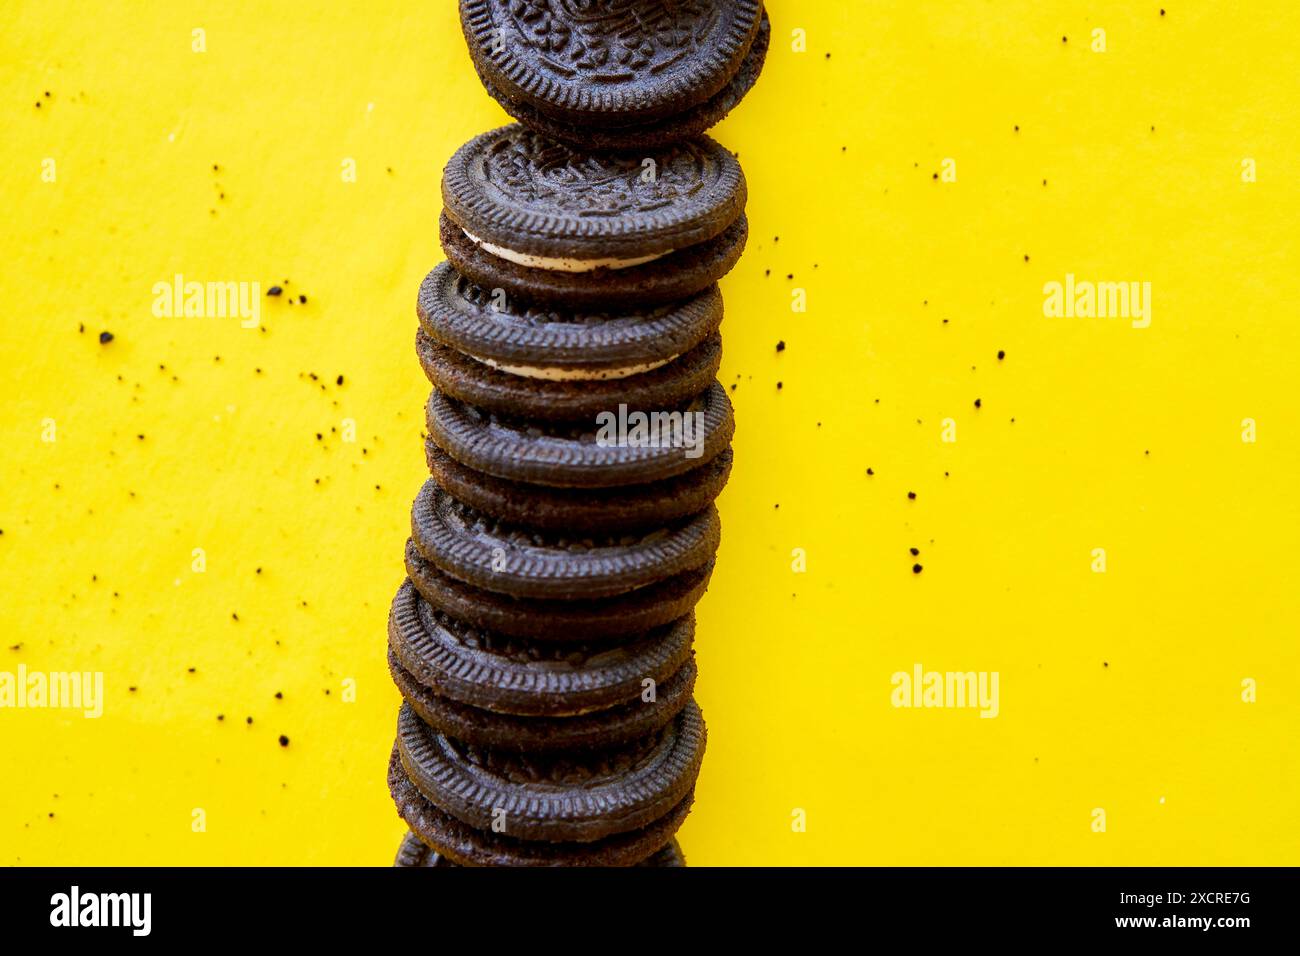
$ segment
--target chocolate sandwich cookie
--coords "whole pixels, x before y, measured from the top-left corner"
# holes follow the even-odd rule
[[[579,312],[543,308],[508,299],[503,289],[495,292],[478,286],[443,262],[433,269],[422,282],[417,299],[417,313],[423,331],[432,340],[510,374],[548,381],[591,381],[623,379],[660,367],[687,353],[716,333],[723,316],[722,297],[716,284],[686,300],[663,306],[602,312]]]
[[[520,100],[513,101],[497,90],[489,79],[480,74],[485,89],[514,117],[530,127],[575,147],[590,150],[619,150],[660,146],[703,133],[726,117],[739,103],[756,83],[762,70],[770,43],[770,24],[765,11],[759,29],[738,71],[724,88],[705,102],[682,113],[632,126],[605,127],[574,125],[555,119]]]
[[[629,592],[703,566],[713,558],[720,540],[720,519],[714,507],[660,529],[614,536],[577,538],[559,533],[543,533],[503,523],[454,499],[430,479],[416,498],[412,511],[412,539],[420,555],[446,573],[473,586],[521,598],[542,598],[560,601],[606,598]]]
[[[655,731],[671,721],[691,697],[697,672],[692,658],[655,689],[655,700],[647,702],[643,699],[576,716],[556,717],[522,717],[497,713],[439,696],[402,667],[396,655],[390,651],[389,666],[395,685],[420,719],[440,734],[477,746],[529,753],[544,753],[604,749],[628,743]]]
[[[695,624],[693,614],[624,642],[532,643],[474,628],[428,605],[409,582],[403,582],[391,607],[388,628],[390,649],[406,672],[438,696],[500,714],[546,717],[579,716],[641,699],[647,678],[656,686],[670,678],[690,660]]]
[[[505,372],[430,340],[421,328],[417,333],[416,348],[421,366],[431,383],[446,395],[502,415],[527,416],[532,419],[592,423],[601,413],[624,406],[630,409],[652,410],[674,407],[701,393],[713,383],[721,361],[721,338],[716,334],[665,365],[626,378],[591,380],[550,380]]]
[[[733,410],[725,390],[716,381],[694,398],[675,407],[646,411],[617,407],[608,409],[587,423],[544,423],[489,412],[433,390],[426,408],[426,422],[430,439],[455,460],[472,469],[505,480],[556,487],[601,488],[645,484],[678,476],[707,464],[728,447],[734,432]]]
[[[603,489],[567,489],[525,484],[492,477],[462,465],[439,448],[433,441],[426,441],[426,463],[437,484],[467,505],[507,522],[521,524],[540,530],[576,533],[603,533],[665,525],[679,518],[705,510],[725,488],[734,456],[729,447],[704,465],[680,475],[657,482]]]
[[[574,311],[633,305],[645,307],[686,299],[709,287],[732,268],[743,250],[748,228],[743,212],[746,195],[744,177],[734,157],[714,141],[704,136],[650,151],[591,154],[576,151],[518,124],[482,134],[460,148],[445,168],[442,186],[444,207],[439,229],[444,250],[454,269],[485,289],[503,289],[509,300],[556,305]]]
[[[714,562],[611,598],[562,601],[526,599],[471,586],[445,573],[422,556],[413,541],[407,541],[405,567],[413,584],[427,602],[452,616],[495,633],[541,641],[569,642],[639,634],[670,622],[690,612],[706,591]]]
[[[638,865],[670,841],[688,814],[693,800],[693,791],[665,815],[642,829],[619,833],[589,843],[528,841],[470,826],[441,810],[428,800],[407,776],[396,745],[390,759],[388,777],[389,789],[399,814],[420,840],[451,863],[472,866],[610,866],[625,867]]]
[[[487,91],[517,118],[589,149],[661,143],[703,130],[725,116],[755,82],[766,50],[768,32],[762,4],[756,0],[701,0],[667,5],[660,0],[636,0],[592,5],[548,2],[541,0],[461,0],[462,25],[474,64]]]
[[[698,706],[692,701],[664,728],[630,744],[612,750],[541,756],[475,747],[439,734],[418,718],[408,704],[403,705],[398,722],[397,747],[405,775],[429,802],[472,828],[500,832],[523,841],[591,843],[613,835],[643,829],[670,813],[693,789],[703,755],[705,728]]]
[[[408,831],[404,837],[393,865],[398,868],[455,868],[459,866],[425,844],[412,832]],[[675,837],[669,843],[636,866],[648,868],[677,868],[686,866],[685,855]]]

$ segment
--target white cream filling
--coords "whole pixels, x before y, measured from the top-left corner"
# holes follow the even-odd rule
[[[519,252],[484,241],[466,230],[462,229],[466,237],[488,253],[526,267],[554,271],[577,273],[591,271],[601,267],[614,270],[627,268],[643,264],[670,254],[671,250],[646,256],[624,259],[611,257],[592,259],[546,257]]]
[[[552,381],[592,381],[620,379],[652,370],[665,365],[676,359],[677,354],[663,360],[622,367],[593,369],[556,367],[506,365],[493,360],[476,356],[470,356],[478,361],[504,372],[522,377]]]

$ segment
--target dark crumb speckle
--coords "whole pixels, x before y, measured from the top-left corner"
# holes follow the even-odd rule
[[[914,574],[919,574],[923,571],[923,567],[921,564],[917,563],[912,566],[912,570]]]
[[[776,386],[777,390],[782,390],[783,388],[783,382],[781,381],[777,381]]]
[[[101,331],[98,337],[100,344],[107,344],[112,342],[115,338],[114,334],[108,331]]]
[[[299,303],[306,304],[308,300],[306,294],[300,294],[298,298]]]
[[[270,297],[276,297],[281,295],[283,291],[282,287],[278,285],[274,285],[267,289],[266,295]]]
[[[253,717],[251,716],[247,716],[246,719],[246,724],[250,726],[253,722]]]
[[[336,383],[337,385],[342,386],[344,383],[344,376],[341,374],[337,376]]]
[[[278,691],[275,695],[275,699],[279,700],[283,700],[283,692]]]
[[[875,475],[874,469],[870,467],[866,469],[866,476],[870,477]]]
[[[909,500],[916,500],[917,496],[915,492],[910,491],[906,494]]]
[[[918,556],[920,552],[918,548],[914,547],[908,549],[912,556]]]
[[[982,400],[978,398],[974,402],[974,406],[977,410],[982,407]]]
[[[1004,350],[999,350],[997,353],[997,359],[1000,361],[1004,359],[1006,354]]]
[[[288,748],[290,741],[288,736],[282,734],[279,738],[279,742],[281,747]]]
[[[1109,666],[1107,661],[1103,661],[1103,667],[1106,668]]]
[[[783,340],[779,340],[776,344],[775,349],[777,353],[783,352],[787,346]]]

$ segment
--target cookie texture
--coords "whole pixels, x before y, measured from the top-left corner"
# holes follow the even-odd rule
[[[398,813],[420,840],[451,862],[471,866],[545,867],[586,866],[618,867],[635,866],[669,842],[683,822],[693,801],[693,791],[666,814],[642,829],[629,831],[587,843],[526,841],[510,835],[470,826],[432,804],[407,777],[396,745],[389,762],[388,784]]]
[[[404,668],[392,650],[389,655],[390,674],[403,697],[423,723],[442,735],[477,746],[515,752],[540,754],[602,750],[626,744],[659,730],[679,713],[690,700],[697,672],[692,656],[661,684],[645,685],[641,696],[634,701],[586,713],[556,717],[522,717],[491,711],[442,697]]]
[[[600,414],[621,408],[652,411],[678,406],[698,395],[714,382],[721,360],[721,338],[715,334],[683,355],[640,374],[600,380],[551,380],[508,373],[442,345],[435,344],[421,330],[417,332],[416,349],[422,369],[439,392],[489,412],[518,417],[571,422],[595,422]]]
[[[632,591],[605,599],[579,598],[565,601],[526,599],[470,585],[444,572],[420,553],[413,540],[407,542],[406,569],[414,586],[427,602],[462,620],[498,633],[540,641],[558,643],[619,636],[626,638],[670,622],[689,612],[705,593],[712,570],[713,562]]]
[[[734,432],[733,410],[725,390],[717,382],[681,406],[633,417],[628,409],[611,410],[594,422],[569,424],[540,422],[497,415],[434,390],[425,409],[429,438],[454,459],[479,472],[507,480],[554,487],[605,488],[649,483],[675,477],[709,463],[728,447]]]
[[[408,704],[404,704],[398,720],[397,748],[405,775],[428,801],[460,822],[481,830],[501,832],[525,841],[588,843],[646,827],[667,815],[693,790],[703,752],[706,731],[698,707],[691,701],[670,725],[631,744],[608,751],[538,757],[473,747],[438,734],[417,718]]]
[[[477,587],[518,597],[569,600],[616,596],[702,566],[712,559],[720,540],[720,519],[714,507],[664,528],[643,533],[578,539],[559,534],[548,535],[506,525],[455,500],[430,480],[416,499],[412,512],[412,539],[422,556],[446,573]]]
[[[770,44],[770,23],[764,11],[759,30],[736,74],[719,92],[704,102],[667,117],[643,121],[633,125],[597,125],[588,121],[567,121],[544,112],[523,99],[510,97],[495,86],[490,76],[480,71],[480,79],[489,93],[511,116],[532,128],[573,146],[589,150],[623,150],[660,146],[698,135],[724,119],[755,85],[762,70]]]
[[[588,534],[596,534],[666,525],[682,517],[705,510],[725,488],[734,455],[729,447],[701,466],[676,476],[656,482],[601,489],[554,488],[499,479],[464,466],[441,450],[433,441],[426,441],[426,462],[435,482],[455,498],[480,511],[505,521],[541,530]]]
[[[629,641],[572,643],[541,645],[473,628],[429,606],[408,581],[402,585],[392,606],[389,621],[389,646],[404,670],[440,696],[484,709],[510,715],[557,716],[579,715],[637,700],[642,696],[645,681],[664,682],[690,659],[695,622],[692,614]]]
[[[454,226],[476,238],[520,254],[582,260],[663,255],[714,239],[741,216],[747,196],[742,170],[732,154],[706,135],[662,148],[648,156],[643,152],[593,154],[572,149],[518,123],[479,135],[460,148],[445,167],[442,186],[445,215]]]
[[[460,866],[427,845],[413,832],[408,831],[403,838],[393,865],[399,868],[455,868]],[[686,858],[678,841],[674,838],[670,842],[635,866],[645,868],[680,868],[686,866]]]
[[[601,312],[536,307],[474,284],[443,261],[422,281],[417,299],[417,315],[424,333],[433,341],[498,368],[527,367],[551,369],[570,374],[604,373],[632,367],[665,363],[692,350],[716,332],[723,317],[722,297],[715,283],[686,299],[661,306]]]
[[[654,307],[687,299],[719,281],[735,266],[743,252],[748,236],[748,219],[742,214],[714,238],[670,252],[643,264],[618,269],[600,268],[583,272],[568,272],[529,267],[491,253],[472,241],[444,212],[440,219],[440,238],[443,251],[456,271],[486,289],[501,289],[511,300],[572,310],[592,310]]]
[[[460,9],[462,27],[476,70],[509,101],[527,103],[542,113],[570,122],[601,127],[626,125],[680,113],[717,95],[737,72],[757,34],[763,9],[760,0],[620,0],[603,3],[571,3],[558,0],[461,0]]]

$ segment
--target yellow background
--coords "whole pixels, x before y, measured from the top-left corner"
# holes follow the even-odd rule
[[[683,842],[693,864],[1154,864],[1299,863],[1297,429],[1300,16],[1294,3],[1144,2],[770,2],[774,43],[761,83],[714,135],[739,154],[749,181],[750,247],[725,287],[723,382],[735,383],[737,468],[721,501],[725,541],[698,627],[699,697],[709,724],[709,750]],[[416,286],[437,261],[440,168],[458,144],[506,119],[477,83],[450,2],[85,4],[9,2],[1,35],[0,395],[0,669],[103,670],[107,711],[97,722],[57,711],[0,711],[0,862],[24,864],[388,864],[402,833],[384,783],[398,700],[385,671],[385,610],[399,582],[409,505],[422,480],[423,379],[412,348]],[[263,299],[261,332],[232,319],[154,318],[152,287],[179,272],[189,280],[280,283],[308,304]],[[928,669],[999,671],[1001,714],[892,708],[890,675],[920,662]],[[1065,277],[1153,283],[1153,324],[1043,317],[1042,285]],[[955,161],[956,182],[935,180],[945,157]],[[345,417],[358,423],[355,445],[339,439]],[[1242,182],[1242,159],[1256,159],[1258,182]],[[1244,678],[1257,681],[1258,702],[1240,700]],[[806,289],[807,312],[791,311],[793,288]],[[942,419],[954,419],[958,441],[941,442]],[[1107,832],[1092,832],[1092,809],[1106,810]],[[1107,572],[1093,573],[1093,548],[1106,549]],[[191,52],[193,29],[206,30],[206,53]],[[1244,418],[1257,421],[1258,441],[1242,442]]]

